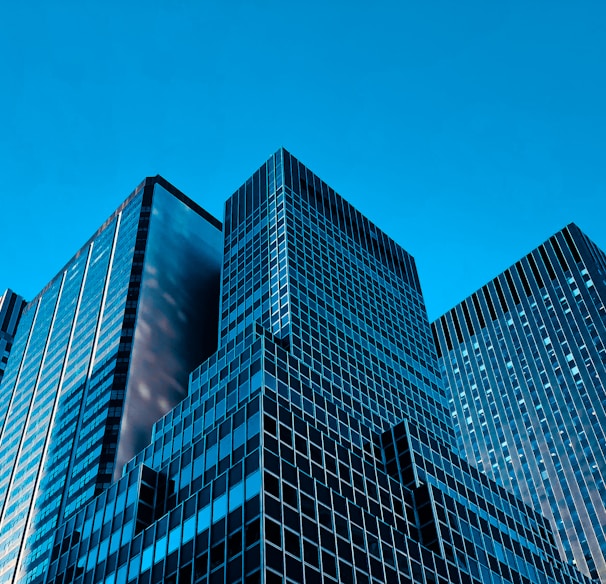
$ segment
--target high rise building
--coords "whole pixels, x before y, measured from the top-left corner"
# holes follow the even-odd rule
[[[125,466],[123,477],[57,528],[47,582],[180,583],[416,583],[420,584],[475,583],[556,584],[588,582],[577,570],[559,561],[546,520],[454,454],[455,437],[413,258],[286,151],[280,149],[226,202],[218,352],[191,372],[189,396],[155,425],[151,443]]]
[[[19,320],[23,309],[26,303],[24,299],[8,288],[0,298],[0,383],[1,383],[7,364]]]
[[[159,176],[144,181],[24,310],[0,393],[0,420],[4,421],[0,433],[0,582],[22,582],[45,574],[56,525],[110,485],[113,478],[121,475],[123,465],[150,441],[152,424],[186,396],[189,370],[216,349],[217,311],[222,251],[221,224]]]
[[[576,564],[581,571],[606,582],[606,393],[606,256],[572,223],[435,322],[433,328],[439,348],[441,368],[450,393],[459,449],[471,463],[545,515],[553,527],[561,557]]]

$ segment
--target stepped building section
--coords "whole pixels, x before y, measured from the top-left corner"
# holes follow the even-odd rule
[[[456,438],[413,258],[286,151],[280,149],[226,202],[218,350],[191,373],[189,396],[155,425],[151,443],[126,465],[122,478],[58,527],[46,582],[235,583],[498,583],[553,584],[589,582],[577,570],[561,562],[546,519],[462,460],[455,453]]]

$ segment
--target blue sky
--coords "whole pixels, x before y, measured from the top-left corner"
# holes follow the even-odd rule
[[[221,216],[223,201],[280,145],[288,149],[416,257],[430,317],[434,319],[572,220],[606,248],[606,64],[606,3],[546,1],[475,2],[471,1],[286,2],[259,0],[224,2],[183,0],[4,2],[0,10],[0,210],[3,248],[0,288],[10,287],[31,299],[145,176],[159,173],[215,215]]]

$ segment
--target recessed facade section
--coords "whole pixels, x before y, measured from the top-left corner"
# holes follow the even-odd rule
[[[1,383],[13,345],[15,335],[21,314],[27,302],[20,296],[8,288],[0,298],[0,383]]]

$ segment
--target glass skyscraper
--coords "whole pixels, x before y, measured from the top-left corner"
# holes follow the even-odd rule
[[[8,288],[0,298],[0,383],[1,383],[12,347],[17,326],[23,309],[26,303],[24,299]]]
[[[458,457],[453,449],[456,440],[413,258],[287,152],[281,148],[225,204],[223,255],[218,351],[191,372],[188,397],[155,424],[151,443],[126,465],[122,477],[56,529],[47,583],[284,583],[478,583],[553,584],[589,582],[577,570],[559,560],[547,520]]]
[[[221,261],[221,224],[160,177],[146,179],[23,311],[0,393],[0,582],[27,582],[45,575],[56,525],[106,489],[121,473],[123,465],[150,441],[152,423],[185,398],[189,371],[216,349]]]
[[[576,564],[581,571],[606,583],[606,328],[606,255],[572,223],[435,322],[433,328],[439,348],[441,366],[450,397],[459,449],[472,464],[544,514],[552,525],[561,557]]]

